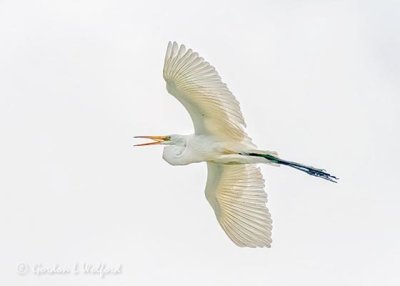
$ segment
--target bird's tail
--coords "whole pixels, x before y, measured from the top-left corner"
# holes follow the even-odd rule
[[[278,157],[276,152],[266,151],[256,151],[258,152],[253,152],[245,153],[245,155],[252,156],[261,157],[267,159],[270,163],[280,165],[285,165],[296,169],[304,172],[310,175],[318,177],[332,182],[337,183],[338,178],[326,172],[326,170],[304,165],[299,163],[289,161],[281,159]]]

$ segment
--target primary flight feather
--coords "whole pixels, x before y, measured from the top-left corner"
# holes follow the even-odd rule
[[[163,152],[163,159],[173,165],[184,165],[200,162],[207,162],[208,176],[205,190],[206,196],[214,211],[217,219],[222,228],[231,240],[237,245],[243,247],[271,247],[271,236],[272,222],[269,211],[266,206],[267,196],[264,190],[264,180],[260,171],[256,164],[261,163],[275,165],[287,165],[317,177],[336,182],[337,178],[329,174],[324,170],[289,161],[280,159],[276,152],[262,150],[258,150],[244,129],[246,125],[240,109],[239,103],[223,82],[215,69],[195,52],[175,42],[169,42],[165,57],[163,74],[168,92],[175,97],[182,103],[189,113],[193,122],[195,133],[188,135],[146,136],[135,136],[141,138],[153,139],[151,143],[139,144],[135,146],[155,145],[159,144],[166,145]]]

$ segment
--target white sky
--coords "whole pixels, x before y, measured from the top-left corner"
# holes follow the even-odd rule
[[[0,285],[342,285],[400,285],[400,186],[399,182],[400,140],[400,5],[398,1],[215,1],[2,1],[0,5],[0,126],[1,133],[0,166]],[[165,49],[169,40],[175,40],[197,51],[215,66],[241,104],[250,134],[260,148],[278,151],[283,158],[325,168],[341,178],[339,184],[333,184],[286,168],[262,167],[267,185],[268,205],[273,217],[273,243],[271,249],[245,249],[236,247],[221,230],[204,195],[206,169],[204,164],[173,168],[162,160],[160,147],[133,149],[134,135],[150,135],[193,132],[191,122],[183,107],[166,92],[161,74]],[[93,274],[35,275],[31,268],[38,264],[50,267],[59,264],[66,269],[76,263],[104,263],[110,266],[123,265],[122,274],[101,279]],[[19,275],[16,268],[22,263],[31,267],[26,275]]]

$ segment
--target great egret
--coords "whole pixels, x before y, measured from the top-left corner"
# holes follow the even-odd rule
[[[135,138],[146,138],[154,141],[134,146],[165,145],[163,152],[163,159],[172,165],[184,165],[201,162],[207,162],[208,170],[208,176],[205,191],[206,197],[214,210],[217,219],[224,231],[235,244],[242,247],[271,247],[271,236],[272,222],[269,211],[266,206],[267,196],[264,190],[264,180],[256,163],[290,166],[311,175],[334,182],[338,179],[324,170],[285,160],[279,158],[276,152],[258,150],[244,130],[245,124],[238,102],[221,79],[215,68],[190,49],[186,49],[184,45],[169,42],[166,52],[163,73],[168,92],[179,100],[189,112],[193,122],[195,133],[190,135],[148,136],[135,136]]]

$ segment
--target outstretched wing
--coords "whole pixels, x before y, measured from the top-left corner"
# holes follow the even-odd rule
[[[237,245],[243,247],[270,247],[272,242],[271,237],[272,222],[269,211],[266,206],[267,196],[264,190],[264,180],[258,167],[252,164],[228,165],[211,163],[207,163],[208,167],[208,178],[205,192],[207,199],[213,208],[218,221],[223,229],[232,241]]]
[[[242,141],[251,143],[251,139],[249,138],[244,130],[245,124],[238,102],[233,95],[222,81],[215,68],[190,49],[187,50],[184,45],[169,42],[165,57],[163,75],[167,85],[168,92],[177,98],[185,107],[191,116],[194,126],[196,134],[208,134],[216,136],[224,140]]]

